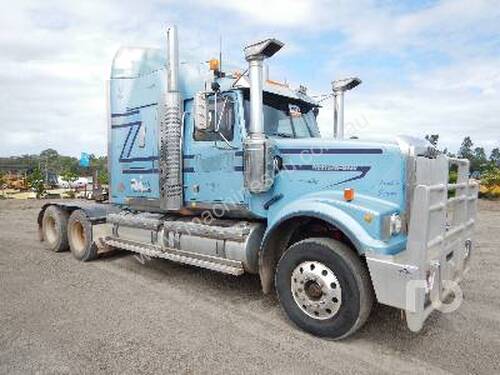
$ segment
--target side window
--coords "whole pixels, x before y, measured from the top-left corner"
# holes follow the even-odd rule
[[[194,140],[199,141],[218,141],[222,140],[220,135],[212,130],[219,124],[219,132],[229,141],[233,141],[233,132],[235,115],[234,110],[234,103],[232,97],[228,95],[217,95],[217,103],[215,100],[215,95],[213,95],[208,98],[208,124],[209,122],[208,130],[204,131],[194,129]]]
[[[264,122],[266,129],[266,134],[271,135],[275,135],[279,134],[290,137],[293,137],[293,132],[292,125],[288,116],[286,112],[267,105],[264,105],[263,109],[264,113]]]
[[[296,117],[292,117],[292,119],[295,131],[295,137],[298,138],[307,138],[311,137],[311,134],[307,125],[304,114],[300,116]]]
[[[305,119],[305,115],[302,112],[301,108],[298,106],[289,104],[289,112],[291,120],[292,121],[295,133],[295,138],[307,138],[311,136]]]

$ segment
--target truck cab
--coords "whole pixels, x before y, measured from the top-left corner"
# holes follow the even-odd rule
[[[109,86],[108,156],[110,179],[110,203],[106,205],[85,205],[78,202],[48,203],[39,214],[40,236],[54,252],[70,249],[77,258],[85,261],[97,258],[101,252],[115,248],[235,275],[250,273],[259,274],[264,294],[275,290],[287,316],[299,327],[315,335],[339,339],[350,335],[360,328],[369,316],[374,301],[401,309],[406,313],[409,329],[419,331],[430,312],[442,308],[444,297],[453,292],[467,269],[471,252],[478,185],[469,179],[468,161],[449,158],[420,140],[405,136],[382,140],[322,138],[316,120],[321,107],[301,86],[298,90],[264,76],[263,62],[284,47],[280,41],[269,39],[248,46],[244,49],[249,74],[222,72],[216,62],[210,71],[200,71],[185,63],[180,65],[176,27],[167,32],[167,53],[157,49],[121,48],[114,59]],[[449,168],[456,168],[459,177],[457,183],[448,183]]]

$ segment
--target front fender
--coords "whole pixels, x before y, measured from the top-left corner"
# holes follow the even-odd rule
[[[406,242],[405,238],[400,235],[392,238],[388,241],[379,240],[371,233],[376,233],[379,227],[375,224],[376,220],[380,222],[383,215],[391,214],[397,211],[397,207],[393,204],[388,204],[383,201],[359,195],[355,198],[356,202],[344,202],[342,193],[333,192],[329,193],[320,192],[309,195],[285,204],[273,206],[269,213],[268,224],[262,243],[259,258],[259,271],[263,292],[267,294],[271,291],[274,277],[274,270],[280,255],[288,243],[291,233],[296,230],[294,226],[295,218],[314,218],[322,220],[339,229],[348,237],[360,255],[368,251],[376,253],[395,253],[404,249]],[[363,216],[368,213],[372,218],[371,223],[363,222]],[[363,227],[362,223],[366,225],[374,223],[374,228],[370,231]]]
[[[393,237],[387,241],[381,240],[382,217],[399,211],[397,205],[378,199],[361,195],[356,196],[355,201],[347,202],[343,199],[343,192],[335,192],[327,193],[321,192],[309,195],[291,202],[275,209],[270,214],[268,221],[268,227],[264,236],[263,245],[271,237],[279,226],[288,220],[298,217],[308,217],[320,219],[336,227],[346,235],[354,245],[359,254],[363,254],[367,251],[384,254],[394,254],[404,249],[406,242],[405,237],[401,235]]]

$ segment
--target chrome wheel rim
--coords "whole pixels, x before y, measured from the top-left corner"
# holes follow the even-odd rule
[[[300,263],[293,271],[291,278],[291,290],[294,300],[298,306],[305,314],[314,319],[323,320],[329,319],[336,315],[341,306],[342,298],[340,285],[336,276],[331,269],[322,263],[317,261],[308,261]]]

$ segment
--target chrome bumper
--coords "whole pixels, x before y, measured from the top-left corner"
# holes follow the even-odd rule
[[[468,180],[469,162],[463,159],[454,159],[440,156],[436,159],[416,158],[416,184],[411,207],[407,246],[406,250],[394,256],[385,256],[367,252],[366,257],[377,300],[381,303],[405,310],[407,322],[409,329],[416,332],[420,330],[429,314],[435,310],[450,312],[456,310],[461,302],[462,293],[458,284],[466,273],[473,248],[473,232],[475,224],[477,207],[478,183]],[[458,165],[458,178],[456,184],[448,184],[449,165]],[[455,295],[452,302],[447,305],[446,297],[451,294]],[[455,191],[455,197],[448,198],[448,191]]]

